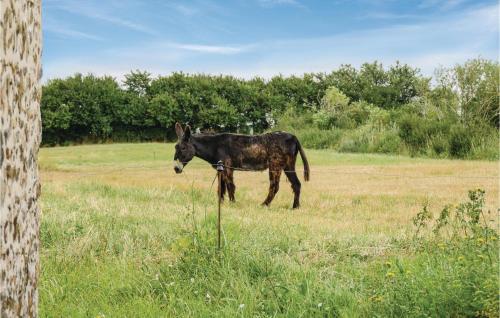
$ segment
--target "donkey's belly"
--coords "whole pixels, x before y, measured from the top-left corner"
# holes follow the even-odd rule
[[[266,162],[252,162],[246,161],[241,164],[241,168],[245,169],[246,170],[264,170],[268,168],[268,163]]]
[[[263,145],[259,144],[254,144],[250,146],[245,148],[238,157],[240,166],[244,169],[255,170],[264,170],[268,168],[268,155],[267,151]]]

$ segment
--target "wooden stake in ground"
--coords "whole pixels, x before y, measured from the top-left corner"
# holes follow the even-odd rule
[[[40,209],[38,201],[40,190],[38,171],[38,151],[41,138],[40,104],[41,88],[39,81],[41,76],[41,0],[0,0],[0,156],[0,317],[37,317],[38,296],[39,258],[39,225]]]

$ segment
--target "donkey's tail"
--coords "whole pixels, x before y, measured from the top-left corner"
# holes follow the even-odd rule
[[[302,159],[304,167],[304,177],[305,181],[309,181],[310,177],[310,170],[307,158],[303,149],[298,139],[297,140],[297,146],[300,153],[300,155]]]

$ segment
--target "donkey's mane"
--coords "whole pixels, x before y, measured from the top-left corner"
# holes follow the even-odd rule
[[[220,136],[228,135],[237,136],[241,136],[252,137],[261,136],[274,133],[282,133],[282,131],[271,131],[273,132],[269,132],[258,134],[252,134],[254,135],[246,134],[235,133],[223,132],[218,133],[214,132],[202,132],[193,134],[193,137],[201,137]]]

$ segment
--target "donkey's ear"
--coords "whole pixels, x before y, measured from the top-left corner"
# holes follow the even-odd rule
[[[184,137],[184,140],[188,141],[191,136],[191,129],[189,125],[186,125],[184,132],[183,139]]]
[[[176,134],[179,140],[180,139],[182,138],[184,133],[183,134],[183,130],[179,122],[176,122],[175,127]]]

